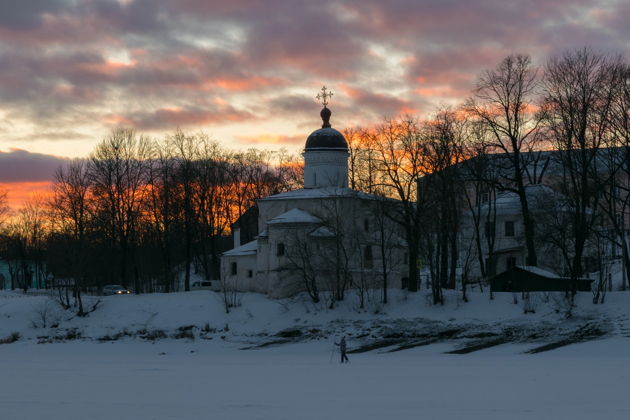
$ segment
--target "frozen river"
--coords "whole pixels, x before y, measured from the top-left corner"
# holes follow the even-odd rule
[[[630,338],[615,338],[574,345],[537,355],[521,354],[530,346],[506,345],[466,355],[442,354],[451,348],[447,343],[390,354],[370,353],[351,355],[351,364],[343,365],[331,360],[331,343],[315,342],[258,350],[240,351],[233,345],[217,341],[162,341],[155,344],[134,341],[110,343],[79,342],[40,345],[21,342],[0,346],[0,416],[1,420],[36,419],[116,419],[345,419],[630,419],[630,401],[627,397],[630,380]]]

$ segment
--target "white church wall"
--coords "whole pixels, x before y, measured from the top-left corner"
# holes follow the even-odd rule
[[[348,152],[344,150],[322,151],[312,151],[310,150],[303,153],[305,162],[304,169],[304,184],[305,188],[338,187],[347,187],[348,183]]]
[[[266,292],[264,285],[257,281],[257,257],[255,253],[251,255],[233,256],[223,256],[221,269],[222,273],[221,279],[229,289],[240,291]]]

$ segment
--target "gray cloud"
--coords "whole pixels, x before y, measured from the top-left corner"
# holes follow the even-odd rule
[[[297,97],[292,87],[309,88],[326,84],[336,89],[335,118],[350,122],[388,116],[408,110],[426,110],[443,98],[464,99],[481,70],[495,66],[504,55],[515,52],[530,54],[540,63],[550,54],[588,44],[594,48],[612,52],[627,49],[629,6],[623,2],[579,0],[532,0],[512,2],[501,0],[454,1],[432,0],[362,0],[310,2],[287,0],[137,0],[125,2],[115,0],[25,0],[0,2],[0,109],[7,115],[18,115],[46,133],[59,121],[84,121],[99,136],[114,123],[126,122],[141,129],[158,130],[175,128],[169,124],[205,128],[236,121],[253,121],[259,118],[282,117],[304,124],[318,123],[312,98]],[[375,47],[402,58],[391,62],[373,53]],[[219,107],[212,98],[220,98],[225,103]],[[389,84],[396,93],[388,93]]]
[[[45,154],[33,153],[23,150],[17,149],[13,149],[7,152],[0,151],[0,183],[31,182],[35,182],[52,181],[55,172],[67,159]]]

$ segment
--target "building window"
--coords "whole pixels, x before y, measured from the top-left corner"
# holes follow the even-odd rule
[[[506,221],[505,224],[505,236],[508,237],[513,237],[514,235],[514,221]]]
[[[494,222],[486,222],[484,231],[486,237],[494,237],[495,235],[495,226]]]
[[[279,256],[283,256],[285,253],[285,244],[283,243],[278,243],[277,246],[277,251],[276,255]]]
[[[481,194],[481,203],[485,203],[489,202],[490,195],[489,192],[484,192],[482,193]]]
[[[248,277],[251,278],[253,277],[253,270],[248,270]]]
[[[496,274],[495,265],[496,259],[494,258],[487,257],[486,259],[485,257],[485,262],[486,276],[493,276]]]
[[[237,275],[237,262],[232,262],[231,265],[231,274],[233,275]]]
[[[508,269],[508,270],[516,266],[516,257],[511,256],[506,258],[506,269]]]
[[[372,268],[373,266],[373,260],[372,247],[368,245],[364,249],[364,264],[365,268]]]
[[[364,219],[364,230],[365,232],[369,232],[369,221],[368,219]]]

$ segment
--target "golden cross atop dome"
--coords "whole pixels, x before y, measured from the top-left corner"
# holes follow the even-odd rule
[[[321,104],[325,107],[329,104],[329,100],[333,95],[332,91],[328,90],[324,85],[321,89],[321,93],[316,94],[316,99],[321,102]]]

